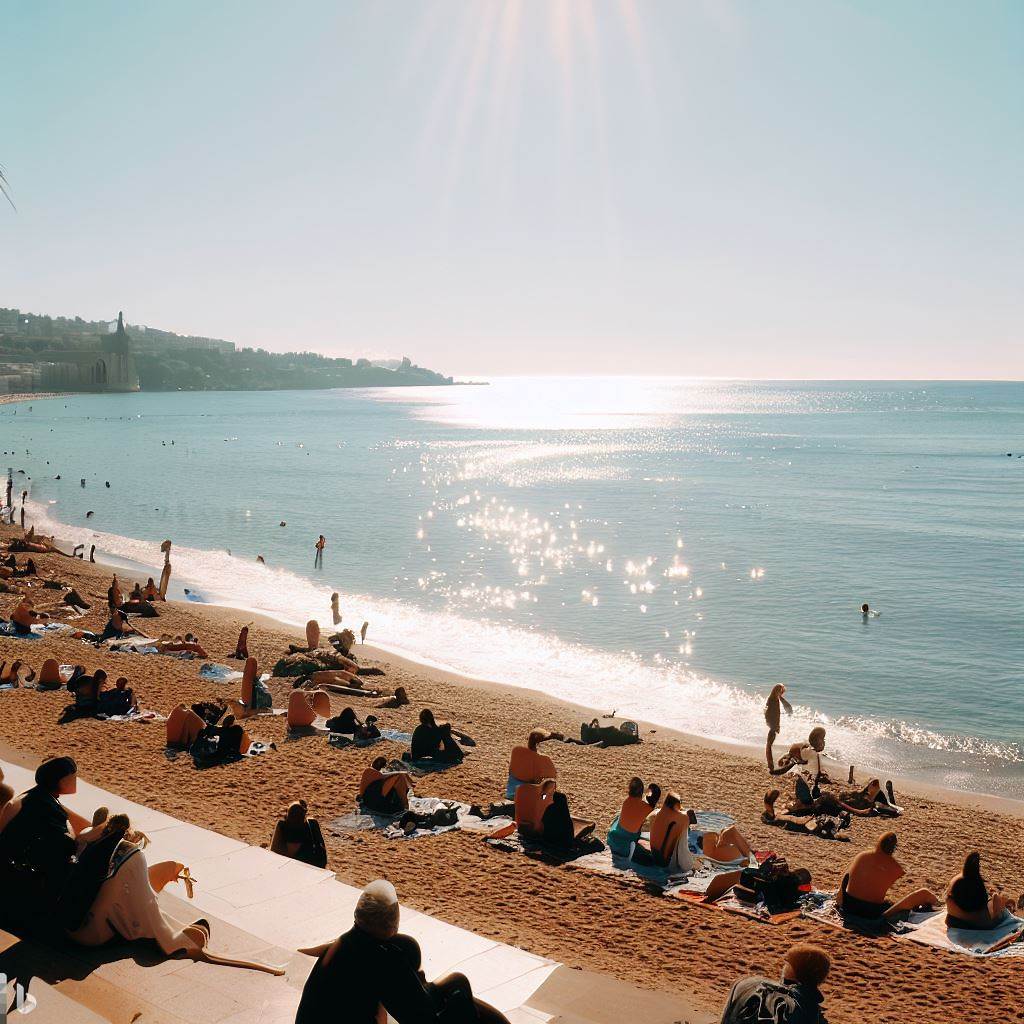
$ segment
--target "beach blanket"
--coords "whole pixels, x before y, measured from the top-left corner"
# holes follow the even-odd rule
[[[242,672],[231,667],[211,662],[207,662],[200,666],[199,673],[201,678],[217,682],[225,682],[239,680],[242,678]]]
[[[908,922],[897,937],[901,941],[911,941],[947,951],[971,956],[991,958],[1024,957],[1024,919],[1018,918],[1007,912],[998,926],[989,930],[947,928],[945,910],[911,914]],[[1006,939],[1011,943],[993,951],[993,946],[1000,946]]]
[[[102,721],[118,723],[125,722],[137,722],[141,723],[158,722],[166,721],[166,716],[154,711],[137,709],[124,714],[111,715],[100,713],[96,714],[95,718]]]
[[[0,623],[0,635],[6,638],[10,638],[24,640],[36,640],[40,638],[41,633],[34,630],[26,634],[16,630],[14,624],[9,621],[4,621]]]
[[[778,925],[799,918],[802,910],[798,907],[791,910],[774,913],[762,902],[751,904],[738,899],[731,891],[712,902],[706,902],[697,894],[677,890],[674,894],[676,897],[701,906],[747,917],[771,925]]]
[[[459,823],[433,828],[419,828],[407,834],[396,824],[405,812],[401,811],[392,815],[384,814],[359,807],[355,810],[328,823],[327,828],[333,835],[343,836],[354,832],[380,830],[388,839],[416,839],[452,831],[465,826],[463,822],[471,818],[468,805],[433,797],[410,797],[409,810],[419,814],[431,814],[442,808],[457,808]],[[477,823],[483,824],[479,818],[474,818]]]
[[[508,835],[502,835],[503,830],[498,830],[498,834],[486,838],[485,842],[494,848],[512,853],[519,853],[536,860],[556,866],[569,864],[582,858],[604,850],[604,843],[594,836],[574,843],[568,850],[554,848],[533,840],[526,840],[519,832],[514,830]]]
[[[328,744],[338,749],[344,749],[348,747],[354,747],[361,748],[371,746],[383,741],[395,742],[407,746],[411,740],[411,734],[391,729],[383,729],[380,736],[369,739],[354,739],[351,735],[347,734],[328,732]],[[402,767],[395,767],[399,763],[394,761],[388,770],[408,771],[410,766],[405,762],[401,762]]]
[[[404,758],[389,763],[387,771],[406,771],[415,776],[421,776],[443,772],[457,766],[462,762],[450,763],[439,762],[432,760],[408,760]]]
[[[836,928],[853,931],[871,937],[875,937],[892,934],[899,929],[897,925],[884,918],[867,918],[847,912],[837,906],[834,892],[813,891],[803,902],[801,908],[802,915],[823,924]]]
[[[587,871],[615,878],[628,883],[640,884],[657,892],[665,893],[686,880],[688,875],[670,875],[668,869],[655,866],[642,865],[614,854],[608,848],[579,857],[568,864],[571,869]]]

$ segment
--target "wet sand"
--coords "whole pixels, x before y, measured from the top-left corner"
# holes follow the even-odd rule
[[[390,842],[371,832],[327,840],[331,869],[355,886],[384,874],[392,880],[407,904],[479,933],[582,968],[605,972],[653,989],[693,994],[701,1005],[717,1010],[737,975],[753,972],[777,976],[783,952],[795,941],[818,941],[833,954],[834,970],[824,989],[832,1024],[869,1020],[881,1022],[1024,1020],[1021,960],[978,961],[907,943],[864,938],[802,919],[776,927],[646,892],[644,888],[494,850],[472,833],[457,832],[410,842]],[[286,741],[284,718],[263,717],[247,725],[253,738],[277,744],[276,752],[200,773],[186,756],[167,758],[162,724],[116,724],[87,720],[57,724],[67,692],[0,691],[0,742],[32,759],[63,753],[76,757],[83,775],[97,784],[178,817],[258,845],[268,845],[277,815],[289,801],[302,795],[322,823],[352,809],[360,771],[377,751],[397,756],[398,746],[335,751],[321,735]],[[883,819],[855,819],[846,844],[789,834],[760,823],[761,799],[770,781],[758,753],[726,748],[644,725],[642,745],[601,751],[556,743],[545,744],[575,814],[595,819],[603,836],[634,773],[680,792],[686,805],[732,813],[756,850],[774,849],[812,872],[817,889],[835,888],[851,857],[892,826]],[[384,668],[384,686],[405,685],[413,705],[380,713],[383,726],[410,732],[421,707],[428,706],[472,735],[479,743],[462,765],[421,781],[418,793],[485,803],[503,794],[509,749],[537,725],[575,735],[593,713],[535,692],[465,679],[364,646],[355,648],[362,663]],[[1023,890],[1024,819],[1016,802],[898,786],[906,814],[894,826],[901,840],[897,856],[908,872],[898,889],[927,886],[941,893],[969,849],[981,849],[988,883],[1015,896]],[[0,638],[0,660],[21,657],[37,668],[46,656],[129,677],[143,707],[166,713],[176,703],[237,695],[237,686],[199,679],[199,661],[100,652],[78,641],[49,638],[29,642]],[[238,628],[254,616],[192,603],[161,605],[159,619],[135,621],[155,634],[195,632],[216,662],[233,650]],[[73,584],[94,605],[80,622],[86,628],[102,629],[110,569],[58,556],[34,556],[42,571]],[[259,618],[250,635],[250,650],[268,670],[297,632]],[[270,680],[276,706],[286,705],[291,681]],[[59,592],[39,590],[33,595],[41,609]],[[0,593],[0,614],[10,612],[15,597]],[[357,699],[350,702],[362,716],[370,702]],[[332,696],[335,713],[347,699]],[[788,796],[793,783],[776,779]],[[4,526],[0,538],[20,532]]]

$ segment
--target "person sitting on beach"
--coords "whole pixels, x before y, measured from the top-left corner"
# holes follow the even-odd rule
[[[247,625],[241,628],[238,637],[234,653],[228,655],[228,659],[248,661],[249,655],[247,645],[248,636],[250,627]]]
[[[843,879],[835,901],[844,912],[860,917],[872,919],[892,918],[905,911],[935,907],[939,900],[930,890],[923,888],[914,891],[896,902],[888,901],[886,897],[890,889],[906,873],[894,856],[898,838],[894,832],[887,832],[878,839],[874,850],[864,851],[855,856]]]
[[[235,760],[246,753],[251,743],[250,738],[242,726],[236,722],[234,716],[229,714],[225,716],[221,725],[206,725],[202,732],[202,737],[216,737],[218,741],[215,754],[210,760],[214,763],[223,763]]]
[[[142,596],[144,600],[152,602],[160,599],[159,589],[154,581],[153,577],[150,577],[142,591]]]
[[[101,641],[120,638],[142,634],[129,623],[124,613],[118,608],[114,608],[100,636]]]
[[[556,849],[567,850],[591,834],[596,826],[595,822],[576,818],[571,814],[565,794],[557,789],[557,782],[553,779],[546,779],[541,786],[541,803],[543,809],[541,819],[540,838],[545,845]]]
[[[690,872],[697,864],[688,848],[689,817],[681,811],[681,799],[677,793],[670,792],[665,798],[663,806],[654,817],[651,826],[649,843],[642,839],[638,841],[637,848],[650,857],[654,864],[667,869],[671,872]]]
[[[270,710],[273,705],[273,699],[269,690],[259,677],[258,663],[255,657],[250,657],[245,660],[240,687],[240,700],[230,702],[232,710],[236,718],[248,717],[257,713],[262,710]]]
[[[98,669],[93,674],[82,674],[72,677],[68,682],[67,687],[75,696],[74,708],[79,716],[93,716],[99,711],[100,694],[107,679],[106,671]]]
[[[140,584],[136,582],[133,587],[128,599],[129,602],[141,602],[145,600]]]
[[[432,761],[449,764],[461,763],[465,755],[456,740],[456,736],[464,740],[466,734],[459,733],[447,722],[438,723],[430,709],[423,709],[419,716],[419,724],[414,730],[408,759],[414,761]]]
[[[359,801],[364,808],[383,814],[396,814],[409,809],[409,796],[414,787],[413,777],[406,771],[386,772],[387,758],[378,755],[362,773],[359,788]]]
[[[271,852],[320,868],[325,868],[327,864],[327,853],[322,832],[317,820],[307,816],[307,804],[303,799],[291,803],[276,825],[270,848]]]
[[[660,799],[660,787],[652,784],[649,788],[645,797],[643,780],[638,777],[632,777],[628,787],[628,795],[608,832],[607,841],[609,848],[614,855],[629,857],[633,847],[640,839],[643,827],[649,815],[655,810]]]
[[[25,596],[12,611],[10,619],[16,634],[24,636],[31,635],[33,624],[47,620],[51,617],[46,612],[36,612],[32,600]]]
[[[180,704],[173,709],[168,717],[166,725],[166,745],[172,748],[188,750],[207,727],[208,723],[194,710],[184,704]]]
[[[99,713],[110,716],[116,716],[127,715],[138,710],[138,703],[132,688],[128,686],[128,679],[120,676],[115,682],[115,688],[101,691],[98,700],[98,709]]]
[[[999,893],[989,894],[980,870],[980,853],[972,852],[965,859],[961,873],[952,880],[946,894],[946,919],[947,927],[978,930],[991,930],[1002,922],[1007,912],[1012,913],[1018,909],[1018,902]]]
[[[796,796],[799,803],[809,806],[820,796],[820,784],[831,781],[823,766],[822,756],[825,746],[826,729],[819,726],[811,730],[807,743],[794,745],[786,755],[780,759],[778,767],[769,771],[773,775],[782,775],[797,766],[799,773],[795,783]]]
[[[108,606],[111,612],[120,607],[123,601],[123,595],[116,573],[112,578],[112,582],[107,592]]]
[[[823,999],[820,988],[830,972],[830,959],[822,948],[809,944],[799,944],[790,948],[785,956],[781,983],[761,976],[747,976],[733,984],[719,1024],[747,1024],[754,1021],[770,1021],[777,1024],[824,1024]]]
[[[421,952],[416,940],[398,933],[400,910],[396,891],[391,883],[380,879],[367,885],[356,903],[353,928],[329,944],[298,950],[317,959],[304,985],[294,1024],[335,1024],[343,1017],[347,1024],[377,1024],[389,1015],[400,1024],[471,1024],[510,1024],[505,1016],[474,997],[469,980],[463,974],[452,974],[428,984],[421,969]]]
[[[540,743],[549,739],[561,739],[560,735],[536,728],[528,736],[527,745],[514,747],[511,751],[506,792],[506,797],[512,800],[519,785],[523,783],[538,783],[547,778],[557,778],[557,768],[551,759],[539,753],[537,749]]]
[[[64,681],[61,675],[59,665],[56,659],[52,658],[47,658],[43,663],[40,670],[37,685],[40,690],[56,690],[61,689],[64,685]]]
[[[299,689],[293,689],[289,697],[287,713],[287,724],[289,728],[307,728],[313,725],[318,716],[325,719],[330,718],[331,712],[330,699],[326,692],[319,690],[310,692]]]
[[[787,714],[792,716],[793,708],[784,696],[786,689],[785,685],[780,683],[773,687],[766,702],[764,712],[765,720],[769,730],[766,745],[766,757],[769,769],[775,769],[773,750],[773,744],[781,729],[781,709],[785,708]]]

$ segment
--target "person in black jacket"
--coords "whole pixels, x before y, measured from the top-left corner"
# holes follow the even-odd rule
[[[389,881],[377,880],[365,888],[355,908],[353,928],[328,945],[299,951],[318,958],[304,986],[294,1024],[376,1024],[380,1005],[400,1024],[477,1024],[510,1024],[504,1015],[474,997],[469,980],[462,974],[452,974],[428,984],[420,968],[420,949],[415,940],[398,932],[400,910],[396,891]]]
[[[782,977],[780,983],[758,976],[745,977],[734,983],[719,1024],[827,1024],[822,1008],[823,997],[819,989],[830,971],[830,959],[822,948],[809,944],[799,944],[790,948],[785,957]]]

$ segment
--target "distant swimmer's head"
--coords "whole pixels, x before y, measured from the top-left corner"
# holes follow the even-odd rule
[[[813,729],[810,733],[808,739],[810,745],[817,751],[822,751],[825,746],[826,729],[820,726]]]
[[[861,611],[863,615],[867,616],[870,612],[869,603],[864,603],[861,607]]]

